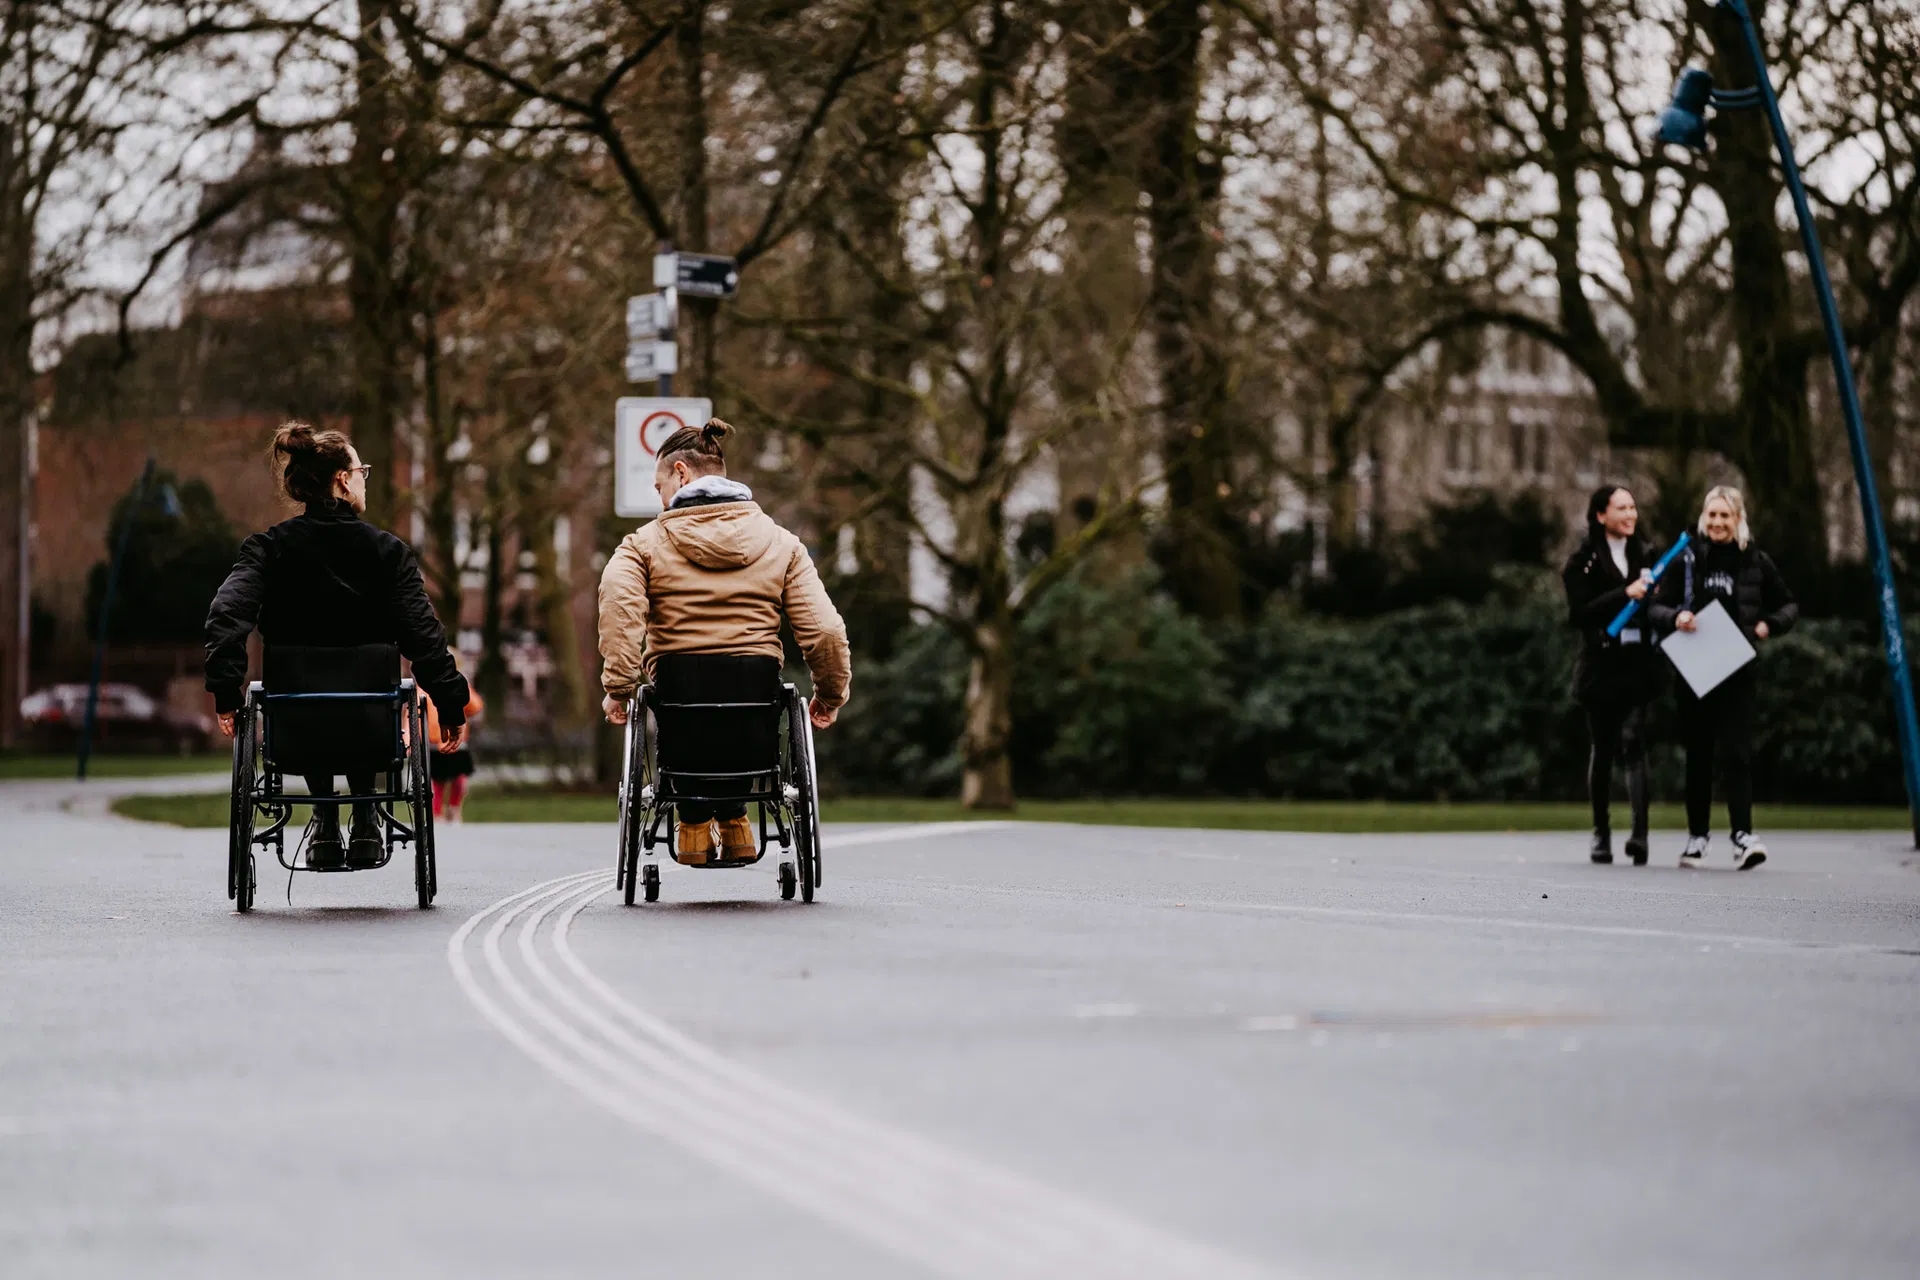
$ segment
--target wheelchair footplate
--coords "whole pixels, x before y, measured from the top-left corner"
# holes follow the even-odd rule
[[[755,865],[765,857],[765,849],[761,848],[750,857],[725,858],[716,856],[709,856],[698,862],[683,861],[677,850],[669,852],[672,859],[680,865],[698,869],[735,869]]]

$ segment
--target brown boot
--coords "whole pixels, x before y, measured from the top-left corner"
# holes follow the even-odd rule
[[[698,823],[680,823],[678,829],[676,860],[685,865],[704,865],[713,853],[718,842],[716,826],[712,821]]]
[[[721,857],[727,860],[752,859],[758,856],[759,850],[758,840],[752,821],[746,815],[716,822],[721,848]]]

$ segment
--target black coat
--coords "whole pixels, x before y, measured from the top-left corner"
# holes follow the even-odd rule
[[[1774,562],[1756,546],[1715,548],[1702,537],[1693,538],[1662,577],[1649,610],[1654,628],[1664,634],[1673,631],[1675,618],[1682,611],[1698,612],[1713,598],[1704,582],[1707,557],[1725,558],[1733,578],[1733,602],[1728,611],[1750,640],[1755,640],[1755,628],[1761,621],[1767,622],[1770,637],[1779,637],[1791,629],[1799,617],[1798,605]]]
[[[392,643],[412,663],[415,679],[434,703],[443,727],[463,725],[470,690],[448,651],[446,634],[426,593],[416,557],[404,540],[364,522],[349,505],[331,503],[309,506],[305,513],[245,539],[234,567],[213,599],[206,625],[206,683],[222,714],[241,706],[247,667],[247,640],[256,625],[266,642],[325,647]]]
[[[1617,700],[1636,705],[1650,700],[1657,692],[1660,674],[1643,605],[1619,640],[1606,636],[1606,627],[1630,601],[1625,589],[1655,558],[1647,544],[1637,537],[1626,541],[1627,574],[1621,576],[1604,536],[1596,533],[1574,551],[1563,569],[1563,583],[1567,597],[1569,624],[1581,633],[1582,645],[1574,672],[1573,693],[1578,701]]]

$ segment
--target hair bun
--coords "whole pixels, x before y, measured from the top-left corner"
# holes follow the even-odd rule
[[[353,465],[350,440],[338,430],[317,430],[306,421],[292,420],[281,425],[274,434],[270,455],[286,495],[295,503],[310,505],[330,499],[335,477]]]
[[[716,417],[709,419],[701,430],[701,436],[707,444],[717,450],[726,437],[733,432],[732,425]]]

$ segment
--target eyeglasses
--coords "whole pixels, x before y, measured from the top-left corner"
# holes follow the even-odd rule
[[[354,473],[364,477],[370,476],[371,471],[375,468],[370,464],[363,464],[356,466],[352,466],[345,469],[349,473]]]

